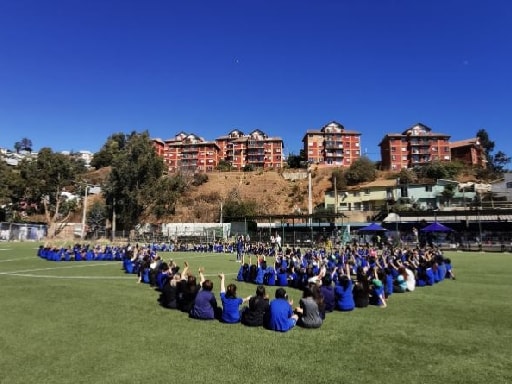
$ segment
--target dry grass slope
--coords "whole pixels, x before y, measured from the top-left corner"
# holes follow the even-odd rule
[[[208,174],[208,182],[198,187],[194,187],[185,194],[177,206],[177,211],[174,220],[186,222],[199,221],[211,221],[218,216],[221,200],[225,200],[229,195],[235,195],[242,200],[249,200],[256,201],[263,214],[292,214],[295,208],[300,208],[303,212],[307,212],[308,188],[307,178],[293,181],[285,179],[280,173],[273,171],[264,172],[255,171],[253,172],[218,172]],[[312,174],[313,205],[323,204],[324,198],[324,192],[331,187],[330,177],[332,170],[323,170],[317,169]]]

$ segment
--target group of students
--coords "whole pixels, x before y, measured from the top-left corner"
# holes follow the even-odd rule
[[[298,250],[287,250],[275,258],[274,269],[287,278],[276,279],[275,297],[270,299],[264,284],[257,283],[255,295],[243,298],[237,296],[237,286],[233,283],[226,285],[225,274],[219,274],[220,288],[219,303],[213,291],[214,281],[206,279],[202,268],[198,270],[199,282],[189,270],[189,265],[185,262],[183,272],[173,262],[172,267],[162,262],[162,267],[170,278],[160,289],[159,301],[163,307],[181,310],[192,318],[204,320],[216,319],[226,323],[240,323],[250,326],[263,326],[271,330],[284,332],[293,328],[296,324],[306,328],[320,328],[326,318],[326,314],[335,311],[349,312],[357,308],[364,308],[370,305],[386,308],[391,294],[413,292],[417,287],[432,286],[447,278],[456,279],[450,259],[444,257],[441,250],[434,248],[386,249],[379,251],[367,245],[358,247],[349,246],[332,254],[328,254],[323,250],[310,250],[303,254]],[[303,293],[297,307],[287,295],[286,287],[298,289]],[[260,269],[266,268],[266,260],[258,258],[255,268]]]
[[[213,291],[214,284],[212,280],[205,278],[203,267],[198,269],[199,281],[189,270],[189,266],[186,261],[182,272],[177,268],[170,272],[171,277],[168,281],[160,290],[159,303],[166,308],[180,310],[192,318],[202,320],[218,320],[224,323],[231,324],[241,323],[250,326],[264,326],[272,330],[284,332],[292,328],[300,317],[293,308],[293,300],[289,299],[284,288],[276,289],[275,299],[270,300],[264,285],[257,285],[255,295],[242,298],[237,295],[237,287],[235,283],[226,284],[226,279],[223,273],[219,274],[220,286],[219,303]]]

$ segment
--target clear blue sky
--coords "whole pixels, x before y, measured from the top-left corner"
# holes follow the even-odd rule
[[[48,146],[55,150],[99,150],[111,133],[149,130],[151,137],[169,138],[181,131],[197,134],[210,141],[236,128],[248,133],[255,129],[283,138],[286,152],[298,154],[306,130],[319,128],[333,120],[362,133],[362,148],[372,159],[378,159],[378,144],[385,133],[400,132],[420,121],[437,132],[450,134],[453,141],[474,137],[478,129],[485,128],[498,149],[512,156],[512,131],[508,125],[512,120],[512,2],[504,0],[481,1],[465,0],[319,0],[315,1],[215,0],[80,0],[15,0],[0,2],[0,147],[13,148],[15,142],[27,137],[31,139],[35,150]]]

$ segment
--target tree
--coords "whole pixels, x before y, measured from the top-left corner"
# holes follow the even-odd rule
[[[498,151],[493,157],[493,168],[496,173],[501,174],[505,171],[505,166],[510,163],[511,159],[511,158],[501,151]]]
[[[21,147],[21,149],[28,152],[32,152],[32,146],[33,148],[32,142],[29,138],[23,137],[20,143]]]
[[[225,160],[220,160],[216,168],[217,170],[222,171],[231,171],[232,167],[231,163]]]
[[[398,174],[398,176],[399,184],[403,185],[415,183],[418,181],[418,177],[416,173],[414,171],[404,168]]]
[[[451,200],[455,194],[455,185],[451,184],[447,184],[444,188],[441,194],[442,194],[443,197],[447,205],[449,206]]]
[[[68,156],[63,154],[55,153],[49,148],[43,148],[38,154],[37,160],[25,159],[20,163],[19,169],[21,180],[20,189],[18,193],[19,197],[29,203],[41,204],[43,213],[48,227],[48,235],[51,239],[59,230],[59,224],[66,222],[75,206],[68,204],[62,207],[64,200],[61,193],[64,187],[70,185],[81,178],[81,165]]]
[[[123,151],[126,147],[128,138],[124,133],[115,133],[107,138],[106,143],[102,147],[99,152],[95,153],[92,160],[90,164],[92,168],[93,167],[97,169],[105,167],[111,166],[116,156]]]
[[[21,151],[22,147],[21,142],[17,141],[16,143],[15,141],[14,148],[17,154],[18,153]]]
[[[258,211],[258,205],[256,201],[251,200],[243,201],[240,197],[237,190],[233,189],[229,194],[223,205],[223,217],[225,222],[229,222],[234,220],[234,219],[247,217],[256,215]]]
[[[510,158],[503,152],[499,150],[495,155],[493,152],[495,147],[495,143],[489,139],[488,133],[485,129],[481,129],[477,132],[477,136],[484,151],[487,162],[487,168],[479,170],[477,176],[482,179],[490,179],[488,180],[496,179],[502,177],[506,164],[510,163]]]
[[[107,215],[107,210],[104,202],[95,201],[90,208],[87,213],[87,217],[86,222],[88,226],[93,232],[97,233],[97,231],[105,227],[106,223]]]
[[[287,163],[289,168],[302,168],[303,164],[306,160],[304,155],[304,151],[305,150],[301,149],[299,155],[295,155],[294,153],[290,153],[287,158]]]
[[[360,183],[373,181],[376,179],[377,175],[375,163],[367,157],[363,156],[354,162],[345,172],[345,178],[347,182],[347,185],[356,185]]]
[[[113,153],[111,173],[104,189],[106,201],[115,202],[116,216],[116,223],[121,228],[127,230],[131,229],[138,224],[143,213],[155,203],[157,196],[164,188],[166,181],[159,180],[163,177],[164,166],[163,159],[156,154],[149,133],[147,131],[140,133],[134,132],[126,136],[126,141],[123,147],[117,153]]]
[[[144,198],[148,203],[148,205],[144,207],[145,211],[152,213],[158,219],[175,214],[176,204],[179,198],[186,189],[188,185],[186,178],[180,174],[172,176],[163,176],[159,178],[153,188],[146,189],[142,191]]]
[[[347,185],[347,181],[344,174],[343,170],[339,168],[337,168],[332,171],[331,176],[331,181],[333,188],[337,190],[338,191],[342,191],[346,189]]]

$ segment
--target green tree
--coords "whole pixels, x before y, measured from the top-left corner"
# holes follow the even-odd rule
[[[300,155],[293,154],[295,153],[290,153],[287,158],[287,163],[289,168],[303,168],[303,164],[306,160],[304,154],[304,150],[301,150],[299,154]]]
[[[119,229],[129,230],[139,223],[142,215],[153,202],[147,200],[148,196],[153,198],[161,186],[164,167],[163,159],[156,154],[148,132],[145,131],[141,133],[133,132],[127,136],[126,144],[118,153],[113,156],[111,173],[104,189],[105,199],[110,202],[115,202],[116,216]]]
[[[501,175],[505,170],[506,165],[510,163],[511,162],[511,158],[501,151],[498,151],[493,157],[493,168],[495,172]]]
[[[245,201],[241,199],[236,189],[233,189],[229,194],[223,205],[223,219],[226,223],[241,218],[253,216],[257,214],[259,207],[256,201],[250,200]]]
[[[354,162],[345,172],[345,178],[347,182],[347,185],[356,185],[365,182],[375,181],[377,174],[375,163],[365,155]]]
[[[403,185],[416,183],[418,180],[418,175],[412,170],[403,168],[398,174],[398,176],[399,184]]]
[[[158,219],[172,215],[175,213],[176,203],[187,188],[189,183],[183,175],[177,174],[178,175],[168,176],[168,175],[160,177],[156,182],[153,188],[144,189],[142,192],[144,199],[147,203],[144,207],[145,211],[154,215]]]
[[[347,186],[347,181],[345,177],[345,175],[342,169],[338,168],[337,168],[332,171],[331,176],[331,181],[333,189],[335,189],[339,192],[345,190]]]
[[[449,207],[451,200],[455,194],[455,185],[451,184],[446,184],[441,194],[445,202]]]
[[[90,166],[98,169],[103,167],[107,167],[112,165],[115,158],[119,154],[126,148],[128,137],[123,133],[115,133],[107,138],[106,143],[102,147],[99,152],[95,153],[91,162]]]
[[[100,229],[105,227],[107,218],[107,209],[105,203],[102,201],[95,201],[90,208],[87,213],[86,222],[90,230],[96,233]]]
[[[42,209],[48,228],[48,235],[51,239],[58,232],[60,228],[59,224],[66,222],[76,205],[68,204],[63,208],[62,205],[65,200],[62,195],[63,188],[70,185],[81,178],[81,165],[71,158],[63,154],[55,153],[49,148],[43,148],[38,154],[37,160],[25,159],[20,163],[19,168],[21,180],[18,192],[19,197],[30,203],[41,203]]]
[[[478,173],[478,177],[485,179],[494,179],[502,177],[506,165],[510,163],[511,158],[501,151],[499,151],[495,154],[493,154],[495,147],[495,142],[490,140],[487,131],[484,129],[480,129],[477,133],[477,137],[479,138],[480,144],[484,150],[487,161],[487,169],[482,170]]]
[[[21,147],[21,149],[28,152],[32,152],[32,148],[33,146],[32,142],[29,138],[23,137],[20,143]]]
[[[217,170],[222,171],[231,171],[232,167],[231,163],[228,161],[224,160],[220,160],[216,168]]]

